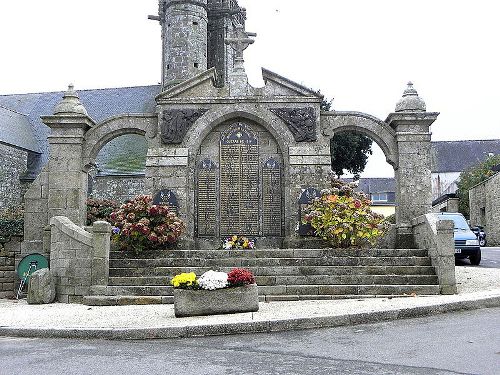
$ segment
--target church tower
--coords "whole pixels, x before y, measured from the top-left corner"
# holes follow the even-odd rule
[[[159,5],[159,19],[162,29],[163,56],[162,73],[162,86],[164,89],[191,78],[207,69],[207,30],[208,26],[207,5],[207,0],[160,0]]]
[[[208,0],[208,68],[216,67],[216,78],[217,86],[221,87],[225,85],[228,78],[228,73],[232,70],[233,52],[232,48],[226,44],[226,39],[230,37],[239,25],[244,27],[246,19],[246,10],[240,7],[237,0]]]

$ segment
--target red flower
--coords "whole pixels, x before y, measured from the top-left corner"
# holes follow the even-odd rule
[[[241,268],[235,268],[228,273],[228,282],[233,286],[240,286],[254,284],[255,282],[255,278],[251,271]]]

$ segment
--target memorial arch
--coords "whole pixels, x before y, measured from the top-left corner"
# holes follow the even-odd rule
[[[283,157],[276,140],[264,127],[250,120],[242,118],[235,118],[226,121],[214,128],[201,144],[196,159],[195,196],[196,215],[195,232],[198,237],[217,237],[235,234],[259,237],[284,237],[284,220]]]

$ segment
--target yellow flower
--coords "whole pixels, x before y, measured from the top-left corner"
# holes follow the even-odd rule
[[[232,241],[235,242],[237,241],[238,237],[235,235],[232,236]]]
[[[175,287],[173,288],[178,288],[182,286],[192,286],[197,284],[196,276],[197,275],[193,272],[189,273],[183,273],[176,275],[173,279],[172,277],[171,284]]]

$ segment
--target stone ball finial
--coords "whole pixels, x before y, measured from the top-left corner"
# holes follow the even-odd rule
[[[54,115],[64,115],[62,114],[71,115],[80,115],[89,116],[85,108],[81,102],[79,97],[75,90],[73,84],[69,84],[68,89],[65,93],[62,100],[57,104],[54,110]]]
[[[405,91],[404,91],[402,99],[397,103],[396,107],[395,112],[426,112],[426,105],[423,99],[419,97],[418,93],[414,87],[412,82],[408,82],[408,85]]]

